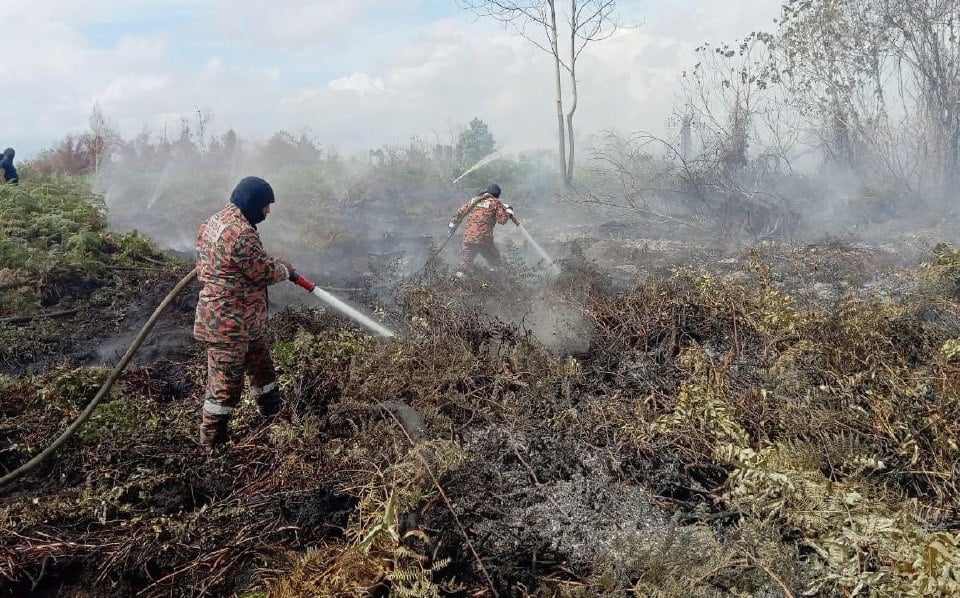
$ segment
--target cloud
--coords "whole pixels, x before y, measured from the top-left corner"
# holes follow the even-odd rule
[[[348,34],[372,12],[382,7],[384,3],[372,0],[327,1],[319,2],[312,0],[273,0],[267,4],[258,0],[218,0],[214,2],[213,23],[219,32],[240,44],[268,51],[322,47],[332,40],[349,43]]]
[[[94,0],[85,4],[35,0],[27,11],[22,3],[11,5],[23,22],[5,31],[0,48],[8,58],[0,64],[4,93],[3,145],[13,145],[26,158],[68,133],[84,129],[94,101],[124,136],[131,137],[143,129],[162,130],[203,109],[212,113],[214,133],[234,127],[241,136],[265,136],[280,129],[313,131],[323,144],[348,152],[408,141],[411,135],[452,142],[451,130],[478,115],[489,124],[501,147],[555,147],[556,122],[551,57],[511,31],[462,11],[439,16],[428,11],[431,5],[417,0],[332,2],[279,0],[266,4],[245,0],[150,2]],[[777,10],[768,0],[744,0],[735,11],[719,0],[622,2],[622,12],[642,25],[590,46],[582,57],[578,73],[580,92],[576,121],[580,140],[601,129],[662,129],[676,99],[680,73],[694,62],[693,47],[706,40],[720,41],[740,37],[769,22]],[[100,32],[96,15],[109,14],[118,24],[106,34]],[[172,15],[153,17],[170,3]]]
[[[108,104],[113,104],[120,101],[129,102],[136,102],[141,101],[146,97],[151,96],[164,89],[168,82],[168,78],[162,75],[123,75],[110,82],[95,98],[90,98],[95,102],[99,101]]]
[[[156,68],[162,67],[162,61],[167,55],[170,44],[167,35],[125,35],[120,38],[115,47],[111,50],[109,60],[118,68],[141,69],[145,67]]]
[[[329,84],[329,88],[335,91],[340,91],[355,92],[362,96],[374,92],[387,92],[382,78],[374,78],[365,73],[355,72],[349,75],[332,80]]]

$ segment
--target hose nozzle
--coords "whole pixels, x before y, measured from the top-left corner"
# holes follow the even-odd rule
[[[304,289],[308,292],[312,292],[316,285],[312,281],[308,279],[293,270],[290,274],[290,281],[294,283]]]

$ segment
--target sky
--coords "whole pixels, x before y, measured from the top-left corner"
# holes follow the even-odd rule
[[[209,116],[208,132],[216,135],[232,128],[243,138],[263,139],[280,129],[298,135],[305,132],[329,151],[348,154],[407,141],[414,135],[428,142],[449,143],[474,116],[485,120],[504,152],[555,147],[556,120],[550,57],[512,30],[460,8],[455,0],[77,0],[33,0],[5,4],[0,66],[3,114],[0,118],[0,146],[14,146],[20,159],[29,159],[69,133],[85,132],[92,108],[98,104],[111,125],[127,140],[144,131],[175,136],[184,117],[195,123],[199,112]],[[580,95],[576,116],[577,138],[581,146],[602,130],[664,132],[679,91],[681,73],[695,64],[694,48],[702,43],[732,41],[758,29],[771,30],[781,4],[776,0],[623,0],[617,3],[622,22],[632,24],[611,38],[591,44],[578,62]]]

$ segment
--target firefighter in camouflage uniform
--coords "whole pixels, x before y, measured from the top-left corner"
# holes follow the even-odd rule
[[[510,205],[500,201],[501,189],[498,184],[491,184],[482,195],[472,198],[460,207],[454,219],[448,226],[447,237],[451,238],[462,221],[466,219],[466,226],[457,276],[463,276],[463,272],[471,266],[478,254],[482,255],[491,267],[496,268],[502,263],[500,253],[493,241],[495,224],[503,225],[510,219],[519,227],[519,222],[515,219],[513,209]]]
[[[256,226],[265,219],[275,198],[272,188],[265,180],[255,177],[246,177],[239,182],[230,197],[230,204],[209,218],[200,226],[197,241],[197,260],[198,278],[201,284],[194,327],[194,337],[207,344],[208,371],[199,442],[206,453],[227,441],[229,421],[241,398],[245,374],[249,379],[251,390],[262,416],[272,417],[280,411],[282,404],[274,368],[264,336],[267,313],[267,286],[289,279],[293,268],[286,260],[270,257],[264,250]]]

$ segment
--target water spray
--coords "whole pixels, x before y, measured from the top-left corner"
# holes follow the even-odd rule
[[[559,274],[559,268],[552,258],[546,252],[534,239],[527,229],[515,220],[514,221],[520,229],[527,241],[541,257],[541,258],[547,262],[549,271],[556,274]]]
[[[302,288],[319,298],[320,300],[371,330],[384,337],[394,337],[395,333],[357,310],[320,287],[308,279],[298,273],[294,272],[290,276],[290,280]]]
[[[451,182],[455,184],[467,175],[479,168],[485,165],[497,157],[501,152],[500,150],[496,150],[485,157],[472,166]]]
[[[554,261],[538,243],[537,243],[529,232],[510,211],[510,219],[521,231],[527,241],[541,257],[541,261],[547,261],[549,273],[559,274],[559,268]]]

